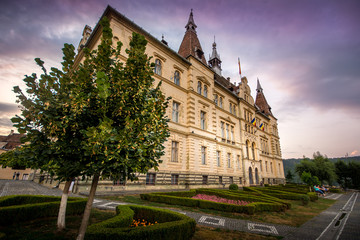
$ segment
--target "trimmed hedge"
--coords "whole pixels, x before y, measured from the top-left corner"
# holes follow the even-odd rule
[[[245,191],[249,191],[257,194],[262,200],[266,200],[272,202],[285,205],[287,209],[290,209],[291,207],[291,203],[284,200],[278,198],[265,193],[263,193],[257,189],[253,187],[243,187],[244,192]]]
[[[251,194],[238,191],[229,190],[207,189],[197,189],[190,194],[189,192],[156,193],[144,194],[140,194],[141,199],[149,201],[165,203],[174,205],[178,205],[190,207],[197,207],[205,209],[210,209],[229,212],[234,212],[250,214],[254,214],[255,212],[270,211],[285,211],[288,205],[281,203],[275,202],[271,200],[266,199],[262,199],[261,197]],[[221,203],[210,201],[198,199],[194,199],[190,198],[196,194],[202,194],[213,195],[224,198],[234,200],[239,200],[248,201],[253,202],[247,205],[243,206],[232,204]],[[181,197],[183,196],[190,196],[188,197]]]
[[[0,225],[9,225],[17,222],[35,219],[44,217],[57,216],[59,210],[61,197],[48,196],[32,195],[14,195],[10,196],[0,197]],[[86,198],[77,198],[69,197],[67,205],[66,214],[72,215],[76,214],[80,214],[84,211],[87,200]]]
[[[302,201],[303,205],[307,205],[309,203],[310,199],[310,197],[306,194],[302,194],[290,192],[283,191],[271,189],[263,188],[256,189],[268,195],[270,195],[281,199],[292,200],[298,200]]]
[[[230,184],[229,186],[229,190],[238,190],[238,185],[236,184]]]
[[[318,200],[318,195],[314,192],[308,192],[307,195],[309,196],[310,200],[314,202],[314,201]]]
[[[334,193],[342,193],[341,189],[334,188],[330,188],[329,191],[329,192]]]
[[[182,214],[168,210],[142,206],[130,205],[120,205],[116,207],[117,216],[97,224],[90,225],[87,229],[85,239],[90,240],[103,240],[118,239],[127,240],[146,239],[150,240],[155,239],[184,240],[191,239],[195,232],[196,222],[195,220]],[[130,227],[133,219],[144,219],[153,223],[156,221],[159,223],[149,226],[143,227]]]

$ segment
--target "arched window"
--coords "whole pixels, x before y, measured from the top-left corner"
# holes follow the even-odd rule
[[[174,76],[174,82],[176,85],[180,85],[180,75],[179,71],[175,71]]]
[[[154,73],[160,75],[162,74],[162,68],[161,61],[158,59],[156,59],[155,62],[155,66]]]
[[[204,85],[204,97],[207,97],[208,95],[208,89],[207,85]]]
[[[199,80],[198,83],[197,88],[197,92],[201,95],[202,91],[202,84]]]
[[[252,143],[252,154],[254,161],[255,159],[255,143]]]
[[[253,183],[253,178],[252,169],[253,168],[249,167],[249,182],[251,186]]]
[[[259,169],[255,168],[255,178],[256,184],[259,184],[259,181],[258,170]]]

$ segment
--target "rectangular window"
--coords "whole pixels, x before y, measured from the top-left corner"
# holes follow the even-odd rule
[[[233,184],[233,177],[229,177],[229,183],[232,184]]]
[[[146,185],[155,185],[156,178],[156,174],[154,173],[147,173],[146,180]]]
[[[178,183],[179,175],[175,174],[172,174],[171,177],[171,184],[174,185],[178,185]]]
[[[221,134],[222,138],[225,138],[224,126],[224,122],[221,122]]]
[[[233,109],[232,107],[232,103],[229,103],[229,108],[231,114]]]
[[[200,111],[200,121],[201,129],[206,130],[206,113],[202,111]]]
[[[234,128],[235,127],[231,126],[231,140],[234,141]]]
[[[219,184],[223,184],[223,181],[222,176],[219,176]]]
[[[206,163],[206,147],[202,146],[201,149],[201,156],[202,164],[205,165]]]
[[[218,104],[218,95],[216,94],[214,94],[214,102],[217,107]]]
[[[268,163],[269,162],[265,161],[265,169],[267,173],[268,171]]]
[[[230,138],[229,129],[229,124],[226,124],[226,137],[229,141]]]
[[[172,141],[172,149],[171,154],[172,152],[171,157],[171,162],[178,162],[178,149],[179,143],[175,141]]]
[[[239,177],[239,184],[242,184],[242,177]]]
[[[173,104],[172,118],[173,122],[177,122],[178,124],[179,120],[179,106],[180,104],[174,101]]]
[[[228,168],[231,168],[231,155],[229,152],[227,155],[228,164]]]
[[[271,161],[270,163],[270,168],[272,174],[273,172],[273,165]]]
[[[237,155],[237,168],[240,169],[240,155]]]
[[[202,183],[203,185],[207,185],[208,183],[208,176],[207,175],[203,175],[202,178]]]
[[[216,153],[217,165],[218,167],[221,166],[220,159],[221,161],[220,156],[220,151],[217,151]]]

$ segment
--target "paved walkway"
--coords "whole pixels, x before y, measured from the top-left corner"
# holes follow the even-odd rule
[[[298,228],[284,225],[254,222],[245,220],[235,219],[198,213],[171,209],[171,210],[179,212],[195,219],[198,224],[206,226],[247,232],[277,236],[283,236],[286,240],[309,239],[332,239],[336,240],[341,239],[360,239],[360,206],[358,193],[351,193],[347,194],[328,194],[326,198],[339,200],[335,204],[316,217],[312,219]],[[61,191],[58,189],[50,189],[30,181],[26,181],[0,180],[0,196],[19,194],[41,194],[46,195],[61,196]],[[116,206],[128,204],[122,202],[99,199],[95,199],[93,207],[101,209],[113,210]],[[70,194],[73,196],[78,196],[80,195]]]

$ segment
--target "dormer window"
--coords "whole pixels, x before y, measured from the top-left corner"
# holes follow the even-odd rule
[[[162,68],[161,61],[158,59],[155,60],[155,65],[154,72],[155,74],[160,75],[162,74]]]
[[[202,59],[202,57],[204,53],[200,48],[197,48],[195,51],[196,57],[200,59]]]

